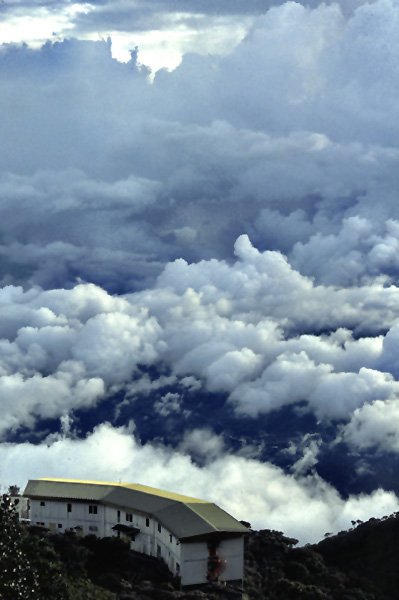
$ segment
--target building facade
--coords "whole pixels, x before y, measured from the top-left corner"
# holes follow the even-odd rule
[[[242,581],[244,557],[243,537],[248,529],[216,505],[206,501],[137,484],[113,483],[75,480],[41,479],[29,481],[24,493],[30,504],[30,524],[45,527],[54,532],[74,531],[83,535],[93,534],[99,537],[120,537],[129,542],[132,550],[162,559],[173,574],[180,577],[183,586],[202,584],[213,580]]]

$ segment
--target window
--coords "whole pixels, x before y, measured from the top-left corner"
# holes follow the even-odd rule
[[[98,527],[96,526],[89,526],[89,528],[88,528],[90,532],[96,532],[98,531]]]
[[[67,512],[70,513],[72,512],[72,505],[73,504],[69,503],[67,505]]]
[[[146,527],[149,527],[150,523],[150,520],[147,516],[146,521]]]
[[[158,532],[161,532],[162,530],[161,524],[159,522],[158,524]]]
[[[98,510],[98,509],[97,505],[89,505],[89,513],[92,514],[97,514]]]
[[[62,524],[58,523],[58,528],[61,529],[62,528]]]
[[[176,563],[176,573],[179,574],[180,572],[180,564],[178,563]]]
[[[121,511],[119,510],[117,510],[117,518],[119,524],[120,521]]]
[[[170,539],[170,543],[174,542],[173,541],[173,537],[171,533],[169,537]]]
[[[161,557],[161,546],[159,545],[157,545],[157,556],[158,558]]]
[[[133,514],[131,513],[126,513],[126,521],[131,522],[133,522]]]
[[[45,506],[46,505],[45,501],[41,501],[40,504],[40,506]]]

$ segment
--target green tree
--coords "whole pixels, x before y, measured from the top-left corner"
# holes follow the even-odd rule
[[[38,586],[40,591],[40,600],[63,600],[69,597],[67,590],[67,581],[64,566],[60,559],[60,557],[53,545],[46,535],[35,534],[31,529],[26,535],[23,540],[23,547],[26,554],[28,556],[31,567],[36,574]]]
[[[15,504],[8,495],[4,494],[1,498],[0,503],[0,598],[7,600],[40,600],[38,579],[37,574],[31,565],[28,557],[24,549],[24,533],[18,519],[18,515],[16,511]]]

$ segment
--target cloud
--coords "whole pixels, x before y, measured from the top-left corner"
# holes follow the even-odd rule
[[[104,393],[104,384],[100,378],[87,378],[79,365],[66,365],[53,376],[44,377],[38,374],[25,378],[19,374],[3,375],[0,379],[0,385],[2,416],[0,431],[1,435],[10,430],[18,430],[22,425],[33,430],[38,414],[42,419],[55,418],[72,408],[76,409],[95,405],[97,401]]]
[[[154,363],[158,357],[159,327],[155,319],[149,316],[145,310],[133,306],[121,298],[113,298],[100,289],[92,285],[80,285],[71,290],[56,290],[45,292],[36,289],[25,293],[20,289],[3,288],[0,295],[4,309],[1,319],[3,324],[0,345],[0,381],[2,414],[1,435],[24,426],[33,429],[37,419],[56,418],[75,409],[92,407],[110,391],[113,385],[128,384],[138,367]]]
[[[169,392],[154,403],[154,408],[157,413],[162,417],[167,417],[174,413],[179,413],[181,410],[181,396],[176,393]]]
[[[377,400],[390,403],[399,397],[395,352],[397,332],[397,289],[374,283],[361,288],[341,289],[316,284],[293,269],[283,254],[273,251],[259,252],[244,235],[236,241],[237,260],[232,264],[214,259],[191,264],[179,259],[166,266],[155,287],[123,296],[112,295],[92,284],[78,284],[73,289],[29,290],[8,286],[1,291],[0,340],[0,383],[15,390],[10,401],[4,400],[4,432],[49,416],[56,417],[82,406],[81,396],[73,391],[77,381],[97,382],[94,395],[88,394],[85,406],[92,406],[118,390],[132,399],[179,380],[194,394],[202,386],[210,392],[223,393],[238,414],[253,417],[278,410],[289,405],[301,405],[322,421],[350,421],[356,410]],[[162,417],[185,412],[183,397],[171,389],[158,399],[153,408]],[[45,406],[37,401],[31,387],[54,385],[62,379],[63,393],[46,393]],[[154,382],[143,370],[157,367],[166,369],[170,376]],[[19,405],[12,400],[22,391],[31,398],[30,403]]]
[[[254,528],[268,528],[281,530],[299,539],[302,543],[318,541],[326,531],[336,531],[350,526],[350,520],[357,519],[364,520],[371,516],[381,516],[398,509],[398,500],[394,494],[378,490],[369,495],[352,496],[344,501],[336,491],[315,475],[297,479],[271,464],[222,453],[213,461],[201,467],[193,463],[189,456],[159,445],[139,445],[128,428],[116,429],[104,423],[85,439],[62,437],[47,444],[0,444],[1,481],[3,486],[13,483],[24,486],[28,478],[56,476],[108,480],[137,481],[137,473],[140,473],[140,483],[161,487],[214,501],[238,518],[250,521]]]
[[[244,428],[285,410],[310,415],[321,430],[359,451],[397,452],[396,434],[392,430],[398,398],[398,248],[399,244],[397,63],[399,8],[395,1],[353,2],[345,12],[340,3],[247,3],[244,31],[237,26],[238,12],[246,11],[236,3],[204,4],[203,15],[193,14],[199,4],[186,1],[184,16],[175,15],[176,3],[159,1],[157,23],[148,15],[148,4],[135,4],[141,30],[181,26],[183,61],[173,72],[160,71],[151,82],[135,51],[126,65],[112,59],[114,41],[62,39],[37,48],[4,44],[0,45],[0,137],[8,142],[0,150],[0,379],[3,439],[22,428],[33,433],[42,419],[73,418],[75,411],[99,408],[119,397],[118,415],[139,399],[156,411],[157,422],[179,420],[196,403],[217,397],[221,414],[234,414],[237,440]],[[296,463],[297,478],[247,458],[224,454],[229,443],[209,421],[181,428],[181,452],[191,453],[203,467],[194,466],[187,455],[135,444],[127,434],[103,425],[85,440],[52,440],[51,448],[61,459],[68,448],[90,450],[91,444],[109,437],[112,447],[152,454],[161,462],[171,460],[177,473],[172,486],[184,487],[178,471],[199,482],[197,494],[212,488],[221,502],[230,502],[231,489],[220,487],[229,473],[238,486],[245,469],[275,483],[276,502],[253,491],[252,514],[275,514],[275,527],[292,526],[279,508],[287,496],[303,507],[312,502],[322,530],[332,530],[347,507],[332,488],[313,475],[303,478],[307,468],[316,467],[324,445],[310,447]],[[88,14],[68,19],[76,34],[91,35],[94,22],[119,26],[127,4],[92,3]],[[395,501],[382,491],[352,500],[360,512]],[[34,9],[63,13],[66,3],[34,3]],[[203,36],[198,52],[185,52],[193,43],[193,22]],[[15,2],[6,15],[11,20],[24,12],[26,4]],[[198,430],[206,441],[207,456],[198,456]],[[146,481],[164,482],[158,472],[147,467]],[[23,449],[47,455],[43,443]],[[265,441],[246,438],[251,451]],[[16,456],[19,446],[3,446]],[[209,46],[210,31],[217,42]],[[232,37],[224,36],[231,25]]]
[[[233,29],[241,28],[245,32],[256,17],[262,15],[272,7],[284,4],[283,0],[250,0],[244,4],[236,1],[221,0],[201,2],[201,6],[193,0],[187,0],[177,3],[173,0],[155,0],[133,3],[122,0],[115,2],[96,0],[70,3],[63,0],[34,0],[30,2],[23,0],[16,0],[11,3],[3,3],[0,9],[3,15],[2,41],[27,42],[36,46],[48,39],[69,37],[86,38],[111,35],[115,45],[120,44],[123,35],[133,48],[135,39],[139,39],[144,50],[143,55],[148,57],[147,48],[153,41],[157,31],[163,33],[164,51],[168,36],[175,37],[174,48],[181,54],[194,49],[194,41],[197,42],[197,51],[204,51],[203,45],[205,37],[208,46],[215,48],[215,40],[212,40],[212,32],[223,43],[223,38],[228,38],[227,24]],[[340,3],[344,11],[349,14],[367,0],[346,0]],[[311,0],[303,4],[314,8],[320,4],[319,0]],[[160,52],[161,37],[155,45]],[[33,22],[35,26],[35,32],[28,28]]]
[[[239,412],[252,415],[279,409],[286,404],[306,402],[319,419],[348,419],[355,409],[369,402],[396,398],[399,391],[396,375],[396,361],[392,364],[390,347],[395,348],[396,313],[387,321],[385,294],[396,294],[396,288],[366,286],[361,289],[338,290],[331,287],[317,286],[293,270],[282,255],[271,252],[259,253],[244,236],[236,242],[237,262],[232,266],[214,260],[191,265],[180,260],[167,266],[158,280],[158,292],[156,298],[152,292],[139,294],[144,298],[162,326],[166,315],[164,338],[167,344],[165,359],[171,361],[179,373],[193,373],[205,379],[208,389],[228,391]],[[340,327],[355,329],[366,327],[369,331],[373,320],[380,329],[384,322],[389,332],[383,337],[376,332],[373,336],[354,339]],[[370,317],[380,302],[383,309],[378,316]],[[318,331],[332,330],[337,332],[319,337]],[[168,290],[166,298],[162,301],[164,289]],[[368,321],[361,314],[364,308]],[[177,336],[175,328],[179,321]],[[176,295],[169,294],[172,288]]]
[[[380,452],[399,453],[399,436],[396,425],[399,413],[399,403],[397,398],[386,401],[380,400],[376,400],[370,404],[362,406],[355,410],[349,423],[341,429],[340,438],[353,447],[360,450],[375,448]]]
[[[10,142],[0,156],[0,217],[8,226],[1,229],[2,282],[71,286],[78,276],[118,292],[150,285],[165,263],[181,255],[188,260],[230,258],[234,240],[246,232],[258,247],[283,251],[298,270],[322,282],[348,286],[382,274],[396,282],[396,252],[399,216],[396,202],[397,170],[395,90],[385,64],[394,62],[396,5],[381,0],[344,18],[336,5],[307,8],[295,3],[275,7],[258,20],[250,35],[226,56],[188,55],[174,73],[160,73],[151,86],[135,57],[125,66],[112,59],[110,43],[69,40],[44,46],[40,51],[2,45],[0,55],[1,109],[8,117],[1,122],[1,135]],[[360,68],[360,56],[369,51],[379,76]],[[364,22],[372,51],[365,47]]]
[[[305,476],[313,472],[318,463],[318,456],[320,449],[320,439],[313,437],[309,435],[305,435],[303,438],[299,449],[292,443],[286,450],[287,454],[297,455],[298,450],[302,450],[302,456],[295,461],[291,468],[291,470],[295,476]]]
[[[182,453],[195,458],[197,462],[202,459],[209,463],[210,462],[222,456],[225,450],[225,443],[222,435],[217,435],[209,428],[186,430],[183,437],[177,449]]]

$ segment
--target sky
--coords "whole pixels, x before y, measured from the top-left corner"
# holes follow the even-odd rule
[[[0,7],[0,206],[0,486],[24,485],[29,478],[50,476],[138,482],[210,499],[256,528],[278,529],[306,543],[351,526],[351,521],[381,516],[399,510],[399,488],[395,474],[399,465],[399,147],[399,60],[399,0],[288,3],[266,0],[107,0],[82,3],[62,0],[3,0]]]

